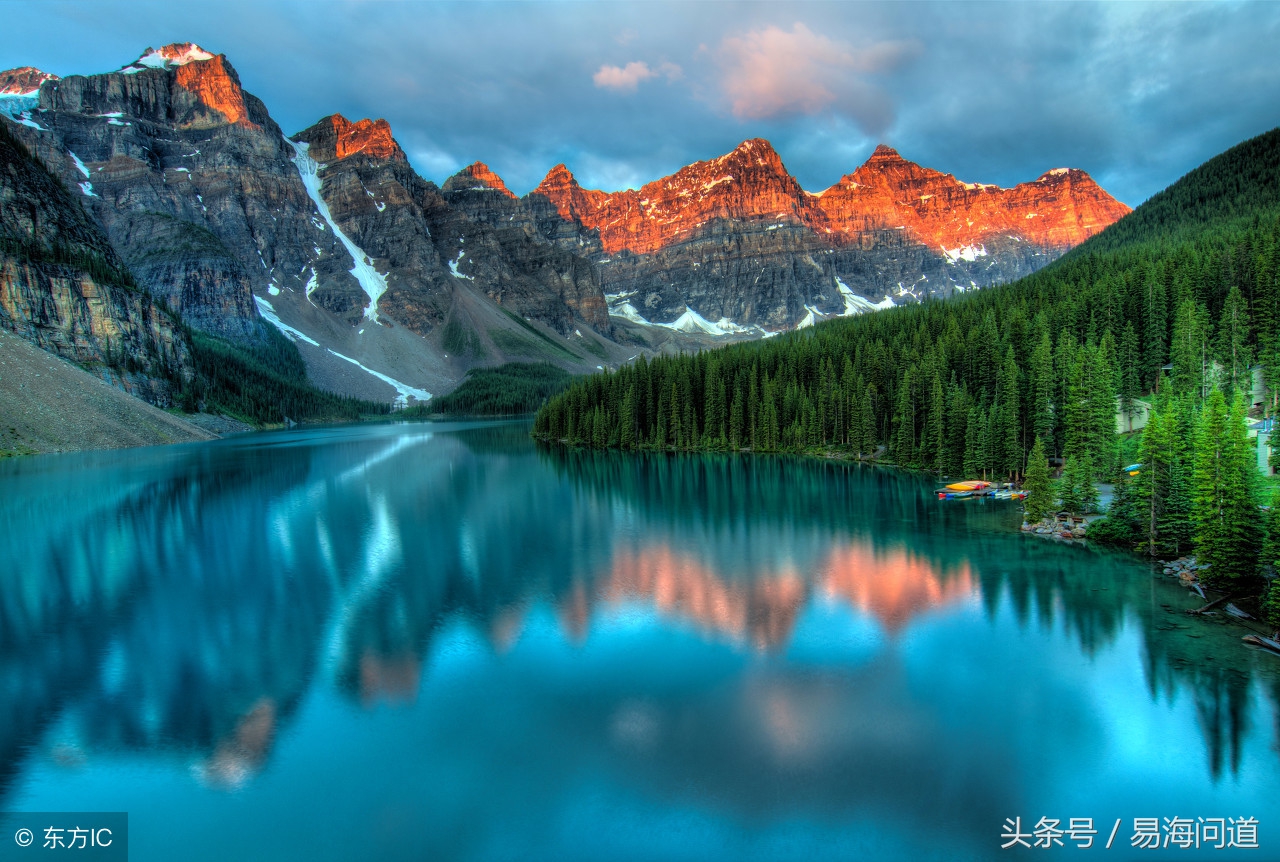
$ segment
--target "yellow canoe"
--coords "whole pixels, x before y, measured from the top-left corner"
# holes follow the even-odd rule
[[[966,481],[947,485],[946,489],[954,492],[982,490],[989,487],[990,483],[983,481]]]

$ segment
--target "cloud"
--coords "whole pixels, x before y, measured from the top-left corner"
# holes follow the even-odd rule
[[[646,62],[634,61],[623,67],[604,65],[593,75],[593,80],[597,88],[634,92],[641,81],[662,76],[671,81],[680,78],[683,74],[682,68],[674,63],[664,62],[652,70]]]
[[[725,37],[721,46],[722,87],[733,114],[740,119],[762,119],[801,114],[815,114],[829,110],[849,115],[871,134],[884,130],[892,119],[893,108],[888,96],[863,78],[896,70],[919,51],[914,41],[884,41],[858,49],[813,32],[802,23],[795,23],[789,32],[772,25],[742,35]]]
[[[656,77],[658,73],[650,69],[646,62],[629,62],[625,67],[602,65],[598,71],[593,75],[593,81],[597,87],[626,91],[635,91],[641,81],[651,78]]]

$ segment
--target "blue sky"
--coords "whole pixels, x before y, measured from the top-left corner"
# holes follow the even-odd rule
[[[115,70],[151,46],[189,40],[228,57],[247,89],[264,100],[276,120],[290,135],[328,114],[386,118],[420,174],[438,182],[475,159],[488,163],[518,193],[529,191],[554,164],[564,161],[584,185],[609,190],[642,184],[690,162],[721,155],[748,137],[768,137],[805,188],[820,191],[860,165],[880,141],[896,147],[909,159],[975,181],[1012,185],[1058,166],[1082,167],[1123,202],[1136,205],[1209,157],[1280,122],[1280,3],[1143,4],[1007,3],[466,2],[343,0],[170,3],[7,0],[0,6],[9,36],[0,47],[0,69],[29,64],[63,76]]]

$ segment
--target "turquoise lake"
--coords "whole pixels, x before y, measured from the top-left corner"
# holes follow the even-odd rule
[[[128,811],[131,860],[887,860],[1280,858],[1280,658],[1241,645],[1242,626],[1182,613],[1201,601],[1138,557],[1020,535],[1015,502],[936,500],[929,478],[888,469],[789,457],[627,455],[538,447],[524,422],[358,425],[249,435],[204,444],[10,460],[0,466],[0,811]],[[1259,849],[1134,848],[1135,818],[1255,819]],[[1011,817],[1029,834],[1041,819],[1092,818],[1094,846],[1002,847]],[[0,858],[51,858],[33,848],[14,856],[11,816],[0,836]]]

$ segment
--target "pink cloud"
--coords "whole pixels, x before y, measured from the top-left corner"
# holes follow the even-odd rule
[[[628,92],[634,92],[642,81],[658,77],[665,77],[670,82],[683,76],[683,69],[678,65],[667,62],[662,63],[654,70],[647,63],[640,61],[633,61],[622,67],[603,64],[593,76],[593,81],[598,88],[611,89]]]
[[[870,132],[882,131],[892,118],[892,106],[885,95],[861,76],[893,71],[919,50],[915,42],[883,42],[857,49],[810,30],[798,22],[788,31],[772,26],[723,39],[719,54],[722,71],[722,88],[733,114],[744,119],[760,119],[789,114],[814,114],[828,109],[849,115]]]

